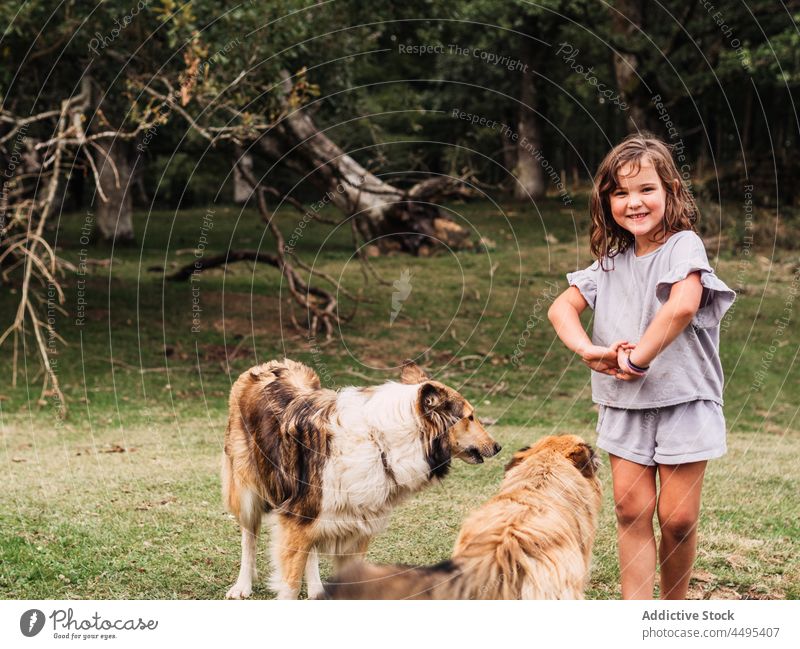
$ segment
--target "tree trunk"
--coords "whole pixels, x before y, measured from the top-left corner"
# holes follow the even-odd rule
[[[99,147],[106,156],[96,159],[100,183],[105,199],[97,192],[95,196],[96,212],[96,220],[101,237],[104,241],[129,242],[134,240],[132,217],[130,148],[129,142],[120,140],[113,141],[98,141]]]
[[[515,169],[516,181],[514,187],[514,197],[519,200],[537,200],[543,198],[546,192],[546,184],[544,168],[547,162],[542,153],[542,138],[539,115],[536,111],[540,108],[539,93],[533,71],[538,69],[541,58],[538,44],[530,38],[524,38],[520,53],[522,61],[531,69],[530,73],[520,75],[521,82],[520,89],[517,129],[519,138],[517,142],[517,161]]]
[[[439,177],[428,179],[406,190],[383,181],[368,171],[317,128],[310,116],[300,109],[290,112],[258,142],[260,149],[274,160],[287,167],[315,186],[321,193],[318,200],[311,203],[330,203],[355,220],[355,225],[365,243],[375,245],[383,252],[397,250],[417,255],[425,255],[442,246],[456,249],[465,247],[470,233],[441,212],[434,201],[458,188],[458,183],[449,178]]]
[[[629,133],[638,133],[645,130],[655,130],[656,125],[650,117],[647,93],[642,83],[639,56],[634,53],[617,51],[613,56],[614,72],[620,95],[628,108],[628,115],[626,126]],[[628,44],[638,42],[643,24],[643,0],[621,0],[617,4],[616,10],[611,9],[612,27],[620,42]]]
[[[511,177],[513,181],[513,172],[517,165],[517,160],[518,152],[516,144],[510,140],[507,133],[502,133],[499,137],[500,141],[504,171],[504,176],[501,180],[505,183]],[[511,125],[515,120],[518,111],[509,110],[504,113],[504,122]]]
[[[251,199],[254,190],[246,180],[237,163],[234,167],[233,186],[233,199],[235,203],[245,203]],[[251,154],[244,153],[239,164],[243,165],[247,171],[251,171],[253,167],[253,159]]]
[[[753,117],[754,93],[752,85],[748,85],[745,97],[745,103],[742,130],[742,142],[743,156],[749,157],[752,139]]]

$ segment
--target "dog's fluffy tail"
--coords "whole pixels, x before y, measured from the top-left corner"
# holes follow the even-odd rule
[[[434,599],[458,599],[459,584],[464,577],[457,562],[449,560],[433,566],[425,567],[415,567],[399,565],[377,565],[365,563],[354,563],[345,568],[331,581],[325,584],[322,599],[365,600]]]

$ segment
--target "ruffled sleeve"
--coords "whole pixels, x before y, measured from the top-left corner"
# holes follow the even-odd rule
[[[591,309],[595,310],[595,305],[597,293],[597,274],[599,270],[599,263],[596,261],[588,268],[567,274],[567,280],[570,286],[575,286],[579,290]]]
[[[669,271],[658,280],[656,287],[656,296],[660,303],[668,301],[673,284],[686,279],[692,272],[700,272],[700,278],[703,291],[699,308],[691,322],[695,327],[703,329],[714,327],[718,325],[736,298],[735,292],[716,276],[708,261],[702,241],[696,234],[692,233],[676,244],[672,252]]]

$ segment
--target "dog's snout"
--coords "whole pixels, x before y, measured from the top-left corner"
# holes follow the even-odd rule
[[[499,453],[502,448],[496,441],[492,443],[486,443],[480,447],[480,454],[484,457],[491,457]]]

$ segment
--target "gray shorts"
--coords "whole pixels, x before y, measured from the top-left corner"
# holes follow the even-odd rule
[[[673,465],[712,459],[720,457],[726,453],[726,427],[721,405],[709,400],[698,400],[660,408],[637,410],[617,408],[600,405],[599,410],[597,446],[615,455],[639,464],[650,466],[657,464]]]

